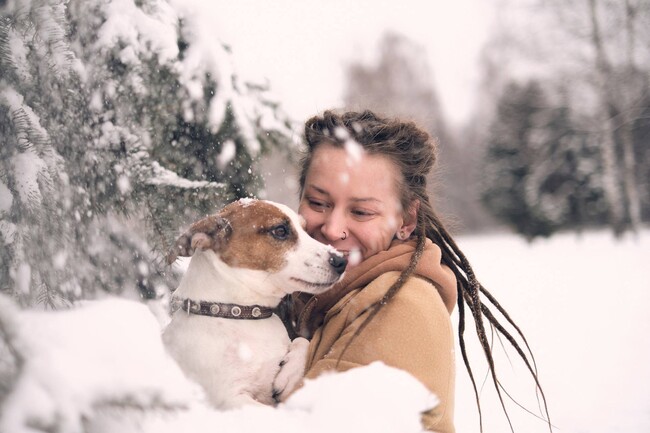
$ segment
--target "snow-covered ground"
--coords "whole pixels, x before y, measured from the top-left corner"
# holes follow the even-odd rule
[[[420,432],[420,413],[436,405],[437,399],[423,385],[405,372],[377,363],[341,374],[324,375],[307,383],[276,409],[268,406],[251,406],[229,411],[217,411],[206,404],[203,392],[183,376],[179,368],[165,352],[161,341],[159,323],[146,306],[134,301],[111,299],[88,302],[71,310],[54,312],[18,311],[6,297],[0,297],[0,336],[8,339],[18,355],[13,374],[6,361],[14,357],[2,352],[0,377],[0,433],[60,432],[65,433],[129,433],[226,432],[249,433],[262,431],[287,433],[320,432],[356,433],[367,430],[375,433]]]
[[[563,234],[529,244],[522,239],[509,235],[490,235],[460,239],[459,244],[475,267],[477,275],[489,291],[494,294],[523,330],[536,356],[540,379],[548,401],[552,421],[560,433],[633,433],[650,432],[650,313],[650,229],[643,229],[636,240],[629,237],[617,242],[609,232],[601,231],[582,234]],[[459,432],[478,431],[474,396],[458,351],[456,423]],[[527,374],[511,354],[515,369],[504,359],[498,372],[508,390],[514,392],[519,402],[528,402],[527,407],[534,410],[538,407]],[[504,432],[509,430],[493,392],[491,382],[484,385],[483,412],[486,432]],[[516,431],[529,433],[545,431],[545,424],[514,406],[510,411]],[[486,373],[482,366],[475,373],[481,383]],[[477,344],[472,340],[470,351],[480,356]],[[473,334],[469,325],[466,334]]]
[[[125,300],[106,300],[87,304],[75,310],[59,313],[17,312],[7,300],[0,297],[0,315],[2,330],[24,355],[19,375],[11,376],[11,366],[0,362],[0,386],[12,383],[12,392],[1,401],[0,431],[15,433],[23,431],[105,432],[232,431],[304,432],[418,431],[418,412],[432,404],[432,396],[418,383],[401,372],[377,364],[340,375],[332,375],[309,383],[281,408],[255,407],[220,413],[203,405],[201,392],[183,378],[175,364],[162,351],[157,320],[144,306]],[[490,235],[460,239],[460,244],[476,268],[477,275],[523,329],[533,349],[554,425],[563,433],[638,433],[650,431],[650,347],[647,343],[650,319],[645,309],[650,302],[650,230],[646,229],[635,239],[629,238],[616,242],[607,231],[581,235],[565,234],[531,244],[511,235]],[[530,410],[536,410],[534,389],[520,362],[498,356],[498,374],[507,391]],[[458,432],[478,432],[478,420],[473,394],[458,352],[456,423]],[[509,431],[504,417],[488,381],[483,390],[484,432],[499,433]],[[510,404],[510,413],[516,431],[527,433],[549,431],[543,422]],[[471,358],[480,361],[480,354],[470,325],[466,333]],[[474,371],[481,384],[486,370],[478,361]]]

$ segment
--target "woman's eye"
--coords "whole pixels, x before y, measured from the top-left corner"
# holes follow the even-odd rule
[[[326,207],[326,204],[323,202],[316,200],[310,199],[309,201],[308,199],[309,206],[314,210],[322,212]]]
[[[375,214],[372,212],[367,211],[363,210],[353,210],[352,213],[356,218],[361,219],[367,219],[373,216]]]
[[[289,230],[287,226],[285,225],[280,225],[270,230],[271,235],[275,238],[279,240],[285,240],[289,235]]]

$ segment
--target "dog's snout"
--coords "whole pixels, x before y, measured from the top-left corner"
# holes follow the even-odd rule
[[[348,262],[346,258],[337,254],[333,253],[330,253],[329,263],[339,275],[343,273],[345,270]]]

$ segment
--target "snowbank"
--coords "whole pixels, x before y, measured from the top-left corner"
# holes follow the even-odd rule
[[[165,352],[160,337],[160,325],[146,306],[136,302],[116,299],[89,302],[71,310],[59,312],[20,311],[5,298],[0,298],[0,336],[13,347],[16,373],[12,384],[3,383],[9,393],[0,397],[0,431],[15,433],[44,431],[83,432],[156,432],[201,431],[282,432],[420,432],[420,412],[436,405],[436,398],[407,373],[377,363],[344,373],[331,374],[309,382],[278,408],[258,406],[223,412],[206,406],[202,390],[185,378],[178,367]]]

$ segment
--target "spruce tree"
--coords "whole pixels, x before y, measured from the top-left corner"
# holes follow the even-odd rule
[[[539,236],[548,236],[558,230],[570,228],[575,229],[604,222],[605,212],[602,183],[597,175],[599,162],[598,150],[587,134],[576,129],[573,125],[570,110],[565,104],[554,104],[540,83],[532,81],[522,84],[512,82],[507,85],[498,103],[496,116],[491,126],[484,169],[485,186],[482,195],[483,202],[495,217],[529,239]]]
[[[10,2],[0,8],[0,124],[2,161],[0,165],[0,230],[4,244],[0,266],[2,289],[28,304],[40,303],[53,307],[102,293],[156,296],[174,281],[165,278],[156,258],[163,254],[182,226],[238,197],[253,195],[261,183],[252,166],[264,151],[288,145],[289,123],[276,104],[266,99],[265,88],[243,81],[232,69],[229,49],[218,43],[204,40],[190,11],[179,11],[166,1],[36,0],[28,3]]]

